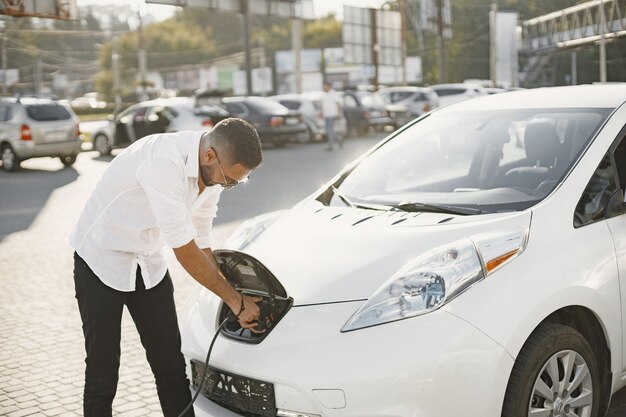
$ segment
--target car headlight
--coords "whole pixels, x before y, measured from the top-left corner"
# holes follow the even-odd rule
[[[281,210],[258,216],[246,221],[233,232],[223,245],[225,249],[238,250],[242,250],[255,240],[273,223],[283,214],[287,211]]]
[[[447,245],[435,248],[415,258],[402,268],[359,308],[343,327],[341,331],[345,332],[382,324],[426,314],[439,308],[474,284],[497,270],[523,252],[527,241],[528,229],[517,231],[504,231],[488,233],[462,239]]]

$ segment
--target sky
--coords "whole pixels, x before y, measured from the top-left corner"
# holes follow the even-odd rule
[[[379,7],[385,0],[313,0],[314,11],[316,17],[322,17],[333,11],[340,19],[343,13],[343,5],[366,7]],[[177,7],[146,3],[142,5],[143,13],[148,13],[152,15],[158,20],[162,20],[166,19],[172,15]],[[99,5],[105,4],[126,5],[135,3],[135,9],[140,3],[144,3],[143,0],[76,0],[78,7],[98,4]]]

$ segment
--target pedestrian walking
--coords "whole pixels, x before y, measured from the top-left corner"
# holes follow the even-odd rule
[[[341,96],[333,89],[331,83],[326,81],[323,86],[324,92],[322,99],[322,113],[325,123],[325,130],[327,137],[327,145],[326,150],[332,150],[343,146],[342,140],[338,136],[335,130],[335,121],[342,115]]]
[[[85,337],[86,365],[83,408],[85,417],[112,416],[112,403],[117,389],[119,365],[122,309],[126,306],[134,322],[156,381],[157,390],[164,417],[175,417],[185,409],[191,398],[174,303],[172,283],[162,251],[166,245],[172,248],[177,260],[194,279],[223,299],[237,317],[242,327],[253,328],[259,315],[258,298],[243,296],[232,287],[222,274],[211,250],[211,229],[221,191],[241,184],[262,161],[262,153],[258,134],[252,126],[241,119],[230,118],[218,123],[211,132],[182,132],[151,135],[137,141],[118,155],[110,164],[88,200],[70,237],[70,244],[74,249],[74,275],[76,294]],[[192,407],[186,416],[194,416]]]

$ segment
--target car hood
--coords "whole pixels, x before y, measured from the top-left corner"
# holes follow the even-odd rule
[[[245,248],[244,252],[260,261],[278,280],[296,305],[303,305],[363,300],[368,298],[410,260],[428,250],[466,237],[498,230],[524,229],[530,227],[531,211],[464,216],[434,213],[387,212],[343,207],[328,207],[314,200],[309,200],[286,212]]]

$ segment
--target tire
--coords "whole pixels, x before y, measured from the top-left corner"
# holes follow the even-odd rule
[[[562,417],[574,415],[581,417],[598,417],[600,405],[600,383],[598,363],[590,344],[579,332],[572,328],[555,323],[544,323],[538,327],[526,342],[519,354],[512,371],[505,395],[502,417],[531,417],[531,408],[537,413],[532,415]],[[552,382],[558,378],[558,383]]]
[[[110,155],[112,150],[111,146],[109,145],[108,138],[106,135],[102,134],[97,134],[93,140],[93,148],[100,153],[100,155],[104,156],[106,155]]]
[[[2,166],[5,171],[10,172],[14,172],[20,169],[20,162],[19,158],[12,148],[9,144],[4,144],[0,149],[0,155],[2,162]]]
[[[71,154],[69,155],[65,155],[59,156],[59,158],[65,167],[71,167],[75,162],[77,158],[77,154]]]

